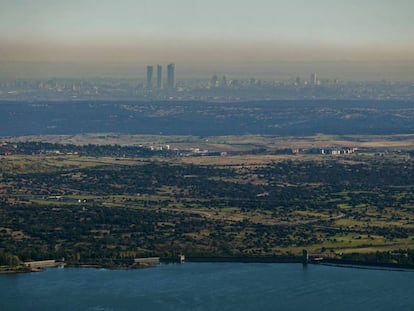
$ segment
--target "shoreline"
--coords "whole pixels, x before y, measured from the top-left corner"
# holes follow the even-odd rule
[[[336,267],[379,270],[406,271],[414,272],[414,265],[398,264],[387,263],[367,262],[336,259],[331,259],[315,260],[311,259],[305,263],[303,262],[301,257],[284,258],[272,257],[263,257],[259,258],[251,257],[244,258],[232,257],[188,257],[185,261],[196,263],[218,262],[239,263],[301,263],[304,265],[322,265]]]
[[[365,262],[336,259],[310,260],[307,262],[303,262],[301,257],[219,257],[212,256],[210,257],[187,257],[185,262],[194,263],[253,263],[272,264],[283,263],[292,264],[315,265],[320,265],[334,267],[360,269],[394,271],[414,272],[414,265],[398,264],[387,263]],[[176,259],[167,257],[168,258],[160,258],[160,263],[140,265],[121,265],[91,264],[79,264],[81,263],[74,264],[56,265],[54,267],[94,269],[123,270],[127,270],[146,269],[155,267],[160,264],[175,264],[179,263]],[[25,273],[42,272],[47,268],[51,268],[51,266],[46,267],[39,267],[32,269],[15,269],[0,271],[0,275],[5,275]]]
[[[208,256],[204,257],[198,256],[190,256],[185,259],[186,262],[216,262],[242,263],[302,263],[302,258],[294,256],[290,257],[230,257],[222,256],[224,257],[216,256]],[[163,261],[163,258],[160,260]]]
[[[350,268],[380,270],[407,271],[414,272],[414,265],[404,264],[381,263],[371,262],[364,262],[348,260],[336,259],[325,259],[318,263],[316,263],[327,266],[340,267]]]
[[[0,275],[6,275],[15,274],[28,273],[37,272],[41,272],[44,270],[38,271],[37,271],[26,269],[14,269],[10,270],[0,270]]]

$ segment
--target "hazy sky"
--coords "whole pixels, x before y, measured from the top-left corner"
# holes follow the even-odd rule
[[[397,64],[399,69],[394,69],[396,76],[402,68],[406,77],[414,71],[414,0],[257,0],[253,1],[235,0],[72,0],[0,0],[0,64],[10,64],[15,62],[144,64],[173,61],[184,65],[195,64],[276,64],[281,62],[330,63],[368,63],[388,64]]]

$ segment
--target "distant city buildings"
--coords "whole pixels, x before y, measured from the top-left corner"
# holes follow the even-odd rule
[[[162,69],[162,66],[161,65],[157,65],[157,87],[158,89],[162,89],[163,87]]]
[[[317,85],[318,83],[317,77],[316,73],[312,73],[310,76],[310,85]]]
[[[219,86],[219,80],[217,75],[215,74],[214,74],[211,79],[210,82],[210,87],[214,88]]]
[[[335,148],[331,147],[333,148],[302,148],[284,149],[285,152],[295,154],[312,154],[331,155],[343,155],[352,154],[358,151],[358,148],[353,147],[349,147]]]
[[[153,66],[149,65],[148,67],[147,65],[147,83],[146,85],[148,89],[152,89],[153,70]]]
[[[106,77],[89,79],[59,78],[45,79],[32,79],[0,80],[0,100],[60,100],[121,99],[137,99],[215,101],[230,102],[252,100],[307,99],[334,99],[359,100],[364,99],[387,100],[414,100],[414,85],[412,81],[364,81],[347,81],[319,77],[316,73],[308,73],[307,77],[293,76],[287,80],[270,80],[262,80],[247,76],[243,77],[233,77],[219,73],[209,77],[205,76],[201,78],[190,78],[180,77],[178,88],[176,82],[175,63],[167,64],[155,64],[142,67],[141,77],[123,78],[110,78]]]
[[[174,89],[176,84],[175,79],[175,63],[171,63],[167,65],[167,88],[170,89]],[[163,89],[163,76],[162,71],[163,73],[162,65],[159,64],[155,67],[157,68],[156,85],[157,89]],[[154,68],[152,65],[148,65],[147,68],[147,83],[146,85],[147,89],[153,89],[153,82]]]
[[[172,63],[167,66],[167,85],[169,89],[171,89],[175,88],[175,64]]]

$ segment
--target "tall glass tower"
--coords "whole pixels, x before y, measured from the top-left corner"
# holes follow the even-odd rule
[[[162,76],[162,67],[161,65],[157,65],[157,87],[158,89],[162,89],[163,85]]]
[[[149,65],[148,67],[147,65],[147,87],[148,89],[152,89],[153,70],[153,66]]]
[[[168,88],[172,89],[175,88],[175,64],[172,63],[167,66],[167,82]]]

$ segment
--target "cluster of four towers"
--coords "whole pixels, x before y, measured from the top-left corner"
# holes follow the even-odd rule
[[[167,65],[167,88],[170,89],[174,89],[175,87],[175,64],[172,63]],[[147,83],[146,85],[148,89],[152,89],[153,88],[153,84],[154,66],[148,64],[147,69]],[[156,85],[157,89],[162,89],[163,87],[162,65],[157,65],[157,83]]]

